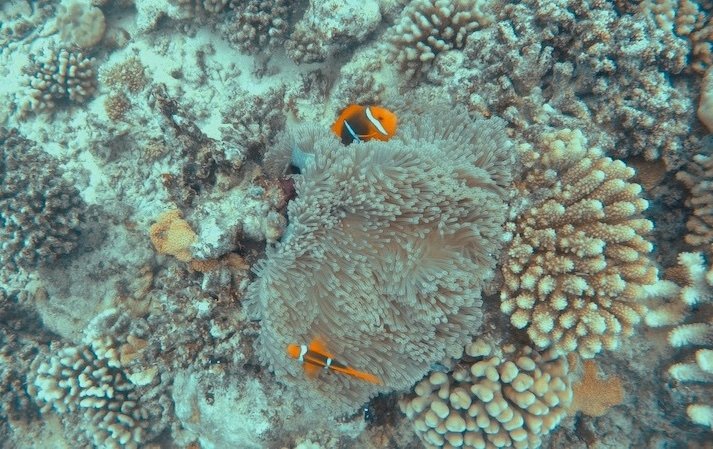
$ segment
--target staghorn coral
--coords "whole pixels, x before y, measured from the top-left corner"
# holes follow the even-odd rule
[[[60,415],[68,432],[84,433],[84,438],[96,447],[134,448],[153,439],[163,430],[165,423],[161,424],[161,416],[167,412],[165,405],[148,393],[149,387],[139,387],[129,380],[120,360],[122,352],[119,342],[112,337],[87,334],[84,345],[66,346],[56,343],[51,344],[49,354],[42,354],[35,359],[30,368],[28,391],[40,406],[43,414],[53,411]]]
[[[310,0],[308,8],[301,19],[295,24],[294,29],[285,46],[288,56],[297,63],[310,63],[323,61],[339,52],[349,48],[365,40],[381,21],[381,17],[378,2],[365,2],[358,0]]]
[[[481,338],[466,347],[466,355],[450,373],[434,372],[415,386],[415,395],[399,401],[401,409],[413,423],[416,431],[428,449],[460,447],[478,449],[513,448],[523,449],[540,447],[542,438],[554,429],[565,415],[572,400],[572,390],[568,376],[569,370],[566,358],[554,356],[551,352],[540,354],[526,346],[519,348],[511,344],[496,344]]]
[[[473,31],[490,23],[493,18],[481,10],[482,6],[481,0],[458,0],[454,1],[438,0],[417,0],[410,3],[404,12],[400,21],[395,25],[390,42],[392,54],[401,67],[401,71],[409,78],[419,76],[429,68],[438,55],[452,49],[461,49],[465,46],[466,40]]]
[[[25,97],[20,99],[20,109],[23,116],[31,112],[51,112],[60,105],[86,102],[94,95],[97,85],[96,71],[94,67],[95,59],[86,56],[83,52],[64,48],[45,47],[40,54],[30,54],[30,64],[24,67],[25,77],[25,83],[28,87]]]
[[[713,186],[713,158],[709,155],[713,147],[713,142],[709,142],[709,147],[693,156],[691,163],[686,167],[686,171],[679,171],[675,177],[684,184],[690,191],[690,195],[685,204],[692,209],[692,213],[688,220],[686,225],[689,232],[684,238],[687,244],[712,253],[713,237],[713,194],[711,190]]]
[[[325,128],[302,128],[287,135],[282,147],[302,170],[296,181],[297,198],[288,204],[288,226],[282,239],[256,267],[258,277],[249,289],[247,306],[263,323],[257,349],[263,362],[306,395],[316,395],[322,403],[327,397],[335,414],[349,412],[380,390],[407,388],[429,370],[431,364],[447,356],[458,356],[467,337],[477,330],[481,319],[481,290],[492,277],[506,208],[504,202],[513,160],[510,144],[500,120],[471,120],[463,110],[447,114],[437,107],[414,119],[419,121],[402,125],[398,137],[386,142],[373,141],[345,147]],[[300,365],[286,356],[285,349],[289,343],[307,343],[319,335],[339,360],[359,369],[369,370],[380,378],[385,385],[378,387],[345,376],[323,375],[317,383],[305,378]]]
[[[228,19],[218,24],[218,28],[225,39],[242,51],[253,54],[275,49],[284,44],[289,30],[288,26],[291,14],[294,8],[287,0],[243,0],[231,3],[234,11]]]
[[[80,225],[84,213],[85,205],[76,188],[68,181],[62,178],[62,171],[57,168],[58,161],[35,147],[33,143],[19,135],[16,130],[7,130],[0,127],[0,146],[3,150],[0,154],[0,250],[0,266],[12,271],[20,267],[27,269],[52,263],[62,256],[70,253],[77,248],[80,234]]]
[[[558,354],[577,350],[584,358],[591,358],[603,349],[616,349],[622,335],[630,335],[646,308],[640,302],[647,287],[657,280],[657,271],[648,256],[653,246],[645,238],[654,225],[640,215],[649,203],[640,197],[641,187],[627,180],[635,173],[622,162],[605,157],[599,148],[590,148],[581,132],[566,130],[543,134],[538,150],[527,149],[524,157],[527,175],[518,187],[520,194],[533,200],[507,227],[512,239],[502,265],[504,283],[501,293],[501,310],[510,316],[512,324],[519,329],[525,328],[532,341],[540,348],[552,347]]]
[[[62,42],[68,45],[72,45],[87,49],[94,47],[100,42],[104,35],[106,28],[106,23],[104,15],[101,9],[90,4],[87,0],[81,1],[73,1],[67,6],[60,6],[58,16],[56,22],[57,26],[60,30],[60,35]]]
[[[710,261],[706,261],[702,253],[680,253],[679,263],[675,270],[670,270],[671,277],[677,281],[678,287],[666,295],[674,301],[662,305],[647,316],[647,324],[654,326],[673,326],[668,333],[668,342],[675,350],[675,357],[678,361],[668,368],[668,376],[680,383],[673,389],[679,396],[675,398],[686,403],[686,413],[693,422],[713,429],[713,271],[710,267]],[[692,351],[683,351],[690,347],[696,348]]]

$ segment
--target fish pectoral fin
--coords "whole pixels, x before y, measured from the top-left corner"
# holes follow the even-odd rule
[[[304,363],[304,371],[307,377],[312,378],[316,378],[322,370],[323,368],[317,365],[311,364],[313,363],[306,363],[308,362]]]
[[[332,354],[328,351],[326,345],[323,340],[319,337],[315,337],[309,344],[308,348],[312,351],[328,358],[334,358]]]

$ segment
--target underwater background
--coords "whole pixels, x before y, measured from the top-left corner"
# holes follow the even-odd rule
[[[362,449],[501,448],[713,448],[713,3],[709,0],[295,0],[0,0],[0,448]]]

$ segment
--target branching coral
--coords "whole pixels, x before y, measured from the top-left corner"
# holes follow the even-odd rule
[[[449,114],[436,107],[412,124],[403,124],[398,137],[386,142],[373,141],[345,147],[328,130],[313,128],[296,132],[283,146],[297,156],[293,161],[303,169],[296,182],[297,198],[288,204],[288,226],[282,240],[257,267],[258,279],[250,286],[248,306],[263,322],[257,348],[262,359],[281,378],[299,386],[299,391],[328,399],[337,413],[348,412],[380,390],[407,388],[430,369],[430,365],[446,356],[458,356],[467,338],[481,325],[481,290],[493,275],[506,208],[503,200],[514,160],[501,120],[472,120],[463,111]],[[306,344],[319,336],[339,360],[359,369],[370,371],[384,382],[380,388],[346,376],[323,376],[318,383],[305,380],[301,365],[286,357],[285,348],[292,343]]]
[[[50,263],[77,248],[80,234],[80,226],[85,206],[76,188],[69,182],[63,179],[56,160],[35,147],[33,143],[18,135],[17,131],[0,128],[0,146],[4,149],[0,154],[0,250],[0,265],[10,270],[16,270],[17,266],[25,268],[32,268]]]
[[[241,50],[250,53],[264,52],[281,46],[287,38],[289,20],[294,7],[286,0],[244,0],[231,3],[234,11],[229,18],[218,25],[220,30],[225,38]]]
[[[654,326],[676,325],[669,331],[668,341],[678,354],[683,353],[683,357],[675,357],[680,361],[669,366],[668,376],[686,386],[680,389],[688,405],[686,411],[691,421],[713,429],[713,272],[701,253],[680,253],[678,269],[671,271],[680,287],[669,294],[673,301],[661,306],[647,316],[647,324]],[[693,352],[685,352],[681,348],[696,347]]]
[[[430,67],[437,55],[452,49],[462,49],[469,34],[493,20],[481,10],[481,0],[459,0],[455,1],[435,0],[416,0],[410,4],[393,30],[391,42],[392,51],[406,76],[410,78],[419,75]]]
[[[192,259],[190,248],[195,241],[197,236],[190,226],[185,220],[181,218],[181,213],[177,210],[171,210],[162,214],[151,227],[149,233],[150,238],[154,247],[159,254],[166,254],[176,257],[179,261],[187,262]]]
[[[568,363],[564,357],[555,357],[551,353],[539,354],[528,347],[517,348],[513,345],[497,345],[479,338],[465,349],[466,355],[449,374],[435,372],[415,386],[416,396],[404,399],[400,404],[402,410],[413,422],[416,430],[428,449],[459,447],[470,449],[516,448],[520,449],[539,448],[543,437],[555,428],[566,414],[572,398],[572,390],[568,376]]]
[[[686,167],[686,171],[681,171],[676,174],[676,178],[684,184],[690,191],[690,195],[686,204],[693,210],[686,225],[690,233],[685,236],[686,243],[703,250],[713,253],[711,246],[713,242],[713,158],[708,150],[694,155],[690,164]],[[713,142],[710,149],[713,150]]]
[[[327,58],[364,40],[379,25],[381,18],[378,4],[374,2],[365,2],[357,0],[310,0],[308,9],[296,24],[290,37],[286,44],[286,50],[291,59],[299,63],[307,63],[323,61]]]
[[[168,412],[157,400],[146,394],[148,387],[139,387],[129,380],[121,362],[124,347],[112,337],[87,335],[85,344],[78,346],[64,346],[53,343],[50,348],[51,353],[38,356],[32,364],[28,391],[41,407],[42,414],[53,410],[59,414],[70,432],[85,432],[84,437],[97,447],[136,448],[155,437],[162,431],[165,424],[159,425],[162,415]]]
[[[25,81],[28,87],[25,98],[21,99],[20,107],[23,114],[30,112],[50,112],[60,105],[70,103],[84,103],[95,94],[97,83],[96,72],[94,66],[95,60],[81,52],[64,48],[57,49],[51,48],[45,48],[41,54],[30,54],[30,64],[23,68],[26,75]]]
[[[657,271],[648,256],[653,245],[645,239],[653,224],[639,215],[649,204],[640,197],[641,187],[628,181],[635,172],[623,163],[603,156],[600,149],[589,147],[580,131],[563,130],[545,135],[538,149],[527,151],[524,157],[528,174],[519,186],[520,194],[535,201],[507,226],[513,236],[501,269],[505,280],[501,293],[501,310],[511,316],[511,322],[518,328],[527,328],[528,335],[539,348],[551,347],[560,354],[576,350],[585,357],[590,358],[603,349],[613,349],[618,346],[620,336],[631,334],[646,307],[640,303],[646,287],[657,281]]]

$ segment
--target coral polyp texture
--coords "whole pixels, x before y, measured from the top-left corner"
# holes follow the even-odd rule
[[[438,55],[453,49],[461,49],[465,46],[466,40],[473,31],[489,23],[493,18],[481,10],[484,2],[477,0],[458,0],[454,1],[436,0],[417,0],[410,3],[399,22],[394,27],[391,40],[392,51],[404,74],[408,77],[418,76],[428,69]]]
[[[464,357],[450,373],[434,372],[416,385],[414,395],[401,400],[400,405],[402,410],[412,422],[421,439],[428,449],[452,448],[481,449],[507,448],[532,449],[541,447],[542,439],[557,426],[566,414],[572,399],[572,390],[566,358],[555,356],[551,353],[541,354],[526,346],[519,348],[511,344],[499,344],[482,338],[466,346]]]
[[[400,137],[386,142],[373,141],[345,147],[328,130],[308,128],[287,133],[284,148],[293,148],[293,162],[304,169],[296,181],[297,198],[288,204],[288,224],[283,238],[256,267],[258,277],[249,290],[249,307],[263,322],[257,349],[262,360],[275,371],[280,380],[297,385],[302,392],[319,394],[339,413],[347,412],[380,391],[408,388],[443,357],[458,357],[467,338],[481,325],[481,291],[493,275],[506,208],[504,183],[513,163],[511,144],[499,119],[474,121],[462,111],[446,119],[440,108],[434,113],[414,118],[422,123],[402,126]],[[384,385],[376,386],[342,375],[322,375],[318,381],[306,379],[299,362],[288,358],[285,350],[290,343],[307,344],[315,338],[321,338],[337,360],[377,376]]]
[[[679,171],[675,176],[689,189],[690,193],[686,204],[692,209],[692,213],[687,222],[686,226],[689,232],[685,237],[686,243],[709,252],[713,253],[713,214],[713,158],[710,153],[713,152],[713,143],[707,152],[694,155],[690,164],[683,171]]]
[[[25,68],[27,90],[24,97],[19,99],[22,112],[50,112],[62,105],[66,105],[83,103],[93,96],[97,87],[97,79],[94,64],[95,60],[81,51],[65,48],[55,48],[49,47],[44,49],[39,53],[30,55],[30,63]]]
[[[64,179],[58,161],[45,153],[31,142],[18,135],[17,131],[0,128],[0,180],[0,265],[12,270],[19,268],[34,268],[54,262],[59,258],[70,253],[78,247],[80,238],[80,227],[85,208],[85,204],[75,186],[70,182]]]
[[[713,431],[713,271],[710,267],[710,260],[706,261],[703,254],[699,253],[683,253],[679,255],[677,269],[674,273],[679,289],[673,291],[671,301],[655,310],[647,318],[647,323],[652,326],[663,326],[672,325],[668,333],[668,342],[675,351],[677,361],[668,368],[668,377],[680,383],[681,387],[675,390],[681,401],[686,403],[686,413],[692,422],[705,426]]]
[[[61,415],[70,432],[85,432],[84,438],[96,447],[137,448],[157,435],[163,429],[155,426],[157,418],[164,411],[157,404],[149,406],[144,405],[140,389],[130,382],[122,368],[119,346],[111,337],[91,339],[86,345],[62,347],[55,345],[50,347],[51,353],[36,358],[31,368],[33,376],[28,385],[28,391],[41,407],[42,414],[53,411]]]
[[[540,348],[552,347],[556,352],[564,354],[575,350],[588,359],[604,349],[617,349],[622,336],[630,335],[645,309],[643,301],[646,288],[657,281],[657,270],[648,256],[653,245],[646,239],[654,224],[640,215],[649,205],[641,196],[641,186],[629,181],[635,172],[621,161],[605,157],[599,149],[589,147],[580,131],[563,130],[543,135],[539,148],[527,150],[523,157],[527,171],[518,188],[522,196],[529,197],[531,202],[506,228],[513,234],[502,265],[504,285],[501,291],[501,310],[510,316],[512,324],[519,329],[525,328],[532,341]]]

